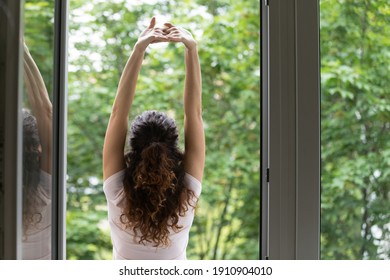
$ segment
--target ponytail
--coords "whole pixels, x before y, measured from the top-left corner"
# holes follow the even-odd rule
[[[123,181],[124,191],[124,203],[120,220],[125,227],[132,230],[134,234],[134,239],[141,243],[151,243],[156,247],[169,245],[171,231],[176,232],[180,231],[182,227],[179,222],[180,217],[184,217],[189,208],[195,208],[194,198],[196,194],[185,185],[184,154],[178,147],[178,132],[174,120],[168,117],[163,113],[155,111],[147,111],[137,117],[131,125],[130,150],[125,156],[126,170]]]
[[[154,188],[158,187],[160,189],[160,193],[163,194],[166,190],[170,189],[174,189],[173,181],[175,180],[175,175],[173,171],[174,163],[168,156],[168,150],[165,144],[157,142],[153,142],[141,152],[141,158],[139,163],[135,171],[133,180],[134,180],[136,189],[140,188],[143,189]]]

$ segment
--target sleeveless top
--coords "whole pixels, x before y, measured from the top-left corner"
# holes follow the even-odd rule
[[[195,210],[191,206],[183,217],[179,217],[178,225],[182,227],[178,233],[170,229],[169,239],[171,244],[167,247],[155,247],[153,243],[146,242],[144,243],[138,243],[139,239],[135,241],[133,229],[126,228],[124,224],[119,220],[122,214],[124,199],[124,192],[123,181],[126,170],[121,170],[108,178],[104,181],[103,188],[106,197],[108,209],[108,220],[111,232],[111,238],[113,245],[113,259],[118,259],[123,260],[127,259],[140,260],[155,260],[186,259],[186,250],[189,238],[189,232],[193,222]],[[195,196],[192,204],[195,206],[201,192],[201,183],[187,172],[184,178],[184,182],[188,188],[194,192]]]

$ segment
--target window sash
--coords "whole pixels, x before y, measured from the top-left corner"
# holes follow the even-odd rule
[[[268,185],[263,181],[263,193],[268,195],[262,199],[262,239],[266,238],[268,248],[262,250],[262,259],[319,259],[320,247],[320,119],[319,38],[319,1],[305,0],[270,0],[263,3],[263,9],[268,2],[268,38],[262,37],[263,51],[267,43],[269,60],[267,72],[270,76],[263,78],[262,93],[263,100],[268,99],[269,116],[267,133],[268,140],[268,146],[264,144],[265,135],[263,135],[262,163],[268,163],[270,176]],[[264,148],[268,148],[269,159],[265,159],[266,154]],[[263,127],[266,120],[262,119]]]

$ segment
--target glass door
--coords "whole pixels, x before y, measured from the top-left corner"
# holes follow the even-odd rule
[[[54,60],[54,1],[46,1],[26,0],[24,6],[23,66],[24,87],[22,105],[22,131],[23,135],[22,154],[23,193],[22,230],[22,259],[51,259],[52,253],[52,181],[53,111],[52,98],[53,94]]]

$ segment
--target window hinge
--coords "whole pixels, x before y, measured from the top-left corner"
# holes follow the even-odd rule
[[[266,175],[267,182],[270,182],[270,173],[269,168],[267,168]]]
[[[264,2],[265,6],[269,6],[269,0],[264,0]]]

